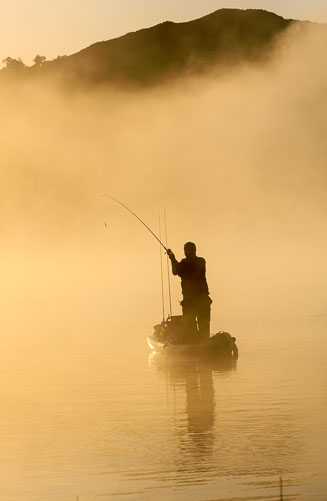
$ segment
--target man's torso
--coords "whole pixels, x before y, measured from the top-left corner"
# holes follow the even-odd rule
[[[179,273],[178,273],[181,278],[182,291],[183,295],[183,299],[189,301],[195,300],[205,295],[208,296],[209,292],[207,283],[206,278],[206,266],[205,259],[200,257],[196,257],[192,258],[183,258],[179,264]]]

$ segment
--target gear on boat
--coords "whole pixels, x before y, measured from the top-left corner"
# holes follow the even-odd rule
[[[150,347],[155,350],[169,348],[170,350],[184,348],[184,353],[188,351],[192,352],[196,349],[203,354],[215,356],[238,358],[238,349],[236,345],[236,338],[231,336],[228,332],[221,331],[212,336],[207,340],[196,339],[192,334],[185,332],[185,325],[183,321],[183,316],[171,316],[154,327],[154,335],[148,338],[148,342]]]

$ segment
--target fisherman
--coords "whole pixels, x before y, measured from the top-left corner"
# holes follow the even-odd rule
[[[185,258],[178,262],[173,252],[168,248],[167,253],[171,261],[173,275],[178,275],[181,279],[181,283],[183,299],[181,302],[183,314],[184,325],[189,334],[200,336],[203,341],[210,338],[210,312],[212,300],[209,296],[208,285],[206,279],[206,264],[205,259],[196,255],[196,245],[192,242],[186,242],[184,248]]]

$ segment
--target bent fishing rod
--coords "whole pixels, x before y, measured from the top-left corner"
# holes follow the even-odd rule
[[[130,209],[123,203],[117,199],[109,195],[103,194],[102,197],[110,199],[114,201],[123,207],[128,211],[142,223],[146,228],[154,237],[160,244],[165,250],[167,253],[168,249],[161,241],[156,235],[140,218]]]

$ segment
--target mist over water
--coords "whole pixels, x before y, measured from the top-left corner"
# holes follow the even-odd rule
[[[326,329],[326,160],[327,74],[324,61],[325,32],[319,29],[289,32],[263,67],[245,66],[218,76],[214,72],[204,78],[190,78],[152,91],[121,93],[106,89],[74,95],[41,85],[16,83],[1,89],[0,207],[1,257],[1,330],[3,334],[2,430],[5,484],[3,499],[70,499],[78,494],[88,496],[121,494],[124,499],[176,499],[259,499],[278,494],[276,480],[280,474],[286,475],[291,499],[303,499],[311,484],[311,500],[324,500],[323,465],[325,445],[319,438],[327,417],[325,396]],[[154,357],[148,360],[146,337],[161,318],[159,246],[136,219],[102,194],[110,194],[125,202],[157,233],[159,210],[167,209],[169,245],[181,259],[184,241],[196,241],[199,255],[206,257],[209,288],[213,299],[212,332],[225,329],[237,337],[241,355],[237,368],[219,370],[182,364],[171,364]],[[179,314],[180,286],[176,278],[172,284],[174,314]],[[322,464],[310,470],[310,457]]]

